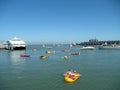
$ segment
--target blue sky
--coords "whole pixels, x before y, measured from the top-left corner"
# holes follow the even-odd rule
[[[90,39],[96,38],[99,40],[120,40],[120,1],[118,0],[0,0],[0,30],[1,32],[0,37],[0,41],[7,40],[12,38],[16,36],[17,37],[22,39],[28,42],[35,43],[62,43],[66,42],[67,43],[78,42],[87,41]]]

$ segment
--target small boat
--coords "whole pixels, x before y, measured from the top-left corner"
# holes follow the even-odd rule
[[[45,47],[44,43],[42,46],[43,47]]]
[[[55,51],[46,51],[47,54],[55,54]]]
[[[37,50],[36,49],[32,49],[32,52],[36,52]]]
[[[45,59],[49,57],[45,55],[43,55],[39,57],[42,59]]]
[[[92,46],[83,46],[83,47],[79,49],[84,50],[94,50],[96,48]]]
[[[70,52],[70,50],[62,50],[62,52]]]
[[[19,56],[24,57],[30,57],[30,55],[28,54],[22,54]]]
[[[79,79],[81,75],[77,72],[75,71],[76,72],[67,71],[64,75],[64,81],[68,83],[72,83]]]
[[[63,79],[67,82],[70,83],[76,82],[75,81],[80,78],[80,74],[76,74],[78,75],[74,76],[74,78],[69,78],[71,77],[67,76]]]
[[[69,60],[71,58],[69,56],[65,56],[63,57],[65,60]]]
[[[45,47],[48,49],[52,49],[54,47],[47,46],[49,47]]]
[[[70,48],[74,46],[71,44],[70,44],[69,48],[70,46]]]
[[[80,52],[73,52],[72,55],[80,55]]]

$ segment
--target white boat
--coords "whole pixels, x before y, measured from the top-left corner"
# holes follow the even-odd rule
[[[42,46],[43,47],[45,47],[44,43]]]
[[[83,46],[83,47],[79,49],[84,50],[92,50],[97,49],[95,47],[91,46]]]
[[[120,49],[120,45],[111,45],[103,46],[105,45],[101,46],[100,45],[99,49]]]
[[[15,37],[14,38],[8,41],[7,42],[9,51],[10,50],[25,50],[26,48],[26,43],[22,40]]]

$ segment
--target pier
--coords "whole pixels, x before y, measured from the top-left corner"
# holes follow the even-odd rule
[[[4,44],[5,45],[0,44],[0,49],[7,49],[8,47],[8,46]]]
[[[117,44],[115,45],[120,45],[120,40],[113,40],[103,41],[99,41],[96,39],[91,39],[87,42],[76,43],[76,45],[88,46],[88,45],[92,46],[101,45],[106,45],[104,44],[110,45]]]

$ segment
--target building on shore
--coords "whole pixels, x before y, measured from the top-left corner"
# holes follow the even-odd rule
[[[103,45],[107,44],[108,45],[114,45],[112,44],[120,45],[120,40],[113,40],[103,41],[99,41],[96,39],[91,39],[87,42],[76,43],[78,44],[76,45],[88,46],[89,45],[90,46]]]

